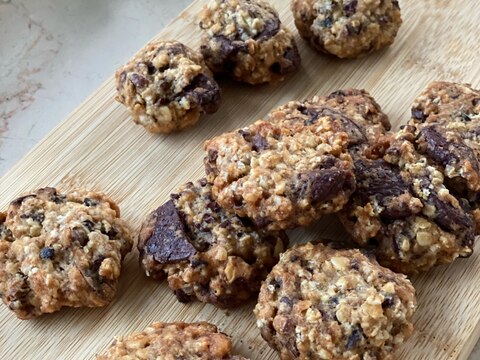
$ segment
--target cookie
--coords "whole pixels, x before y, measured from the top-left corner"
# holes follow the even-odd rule
[[[380,263],[396,271],[411,274],[427,270],[436,265],[450,263],[458,257],[467,257],[471,255],[475,238],[475,224],[472,210],[467,200],[453,192],[444,172],[444,168],[436,164],[430,156],[421,152],[422,140],[415,135],[416,129],[412,126],[407,126],[392,136],[391,144],[384,157],[374,160],[363,158],[355,158],[355,174],[357,181],[357,189],[339,216],[357,243],[362,246],[371,247],[375,252]]]
[[[125,65],[118,69],[115,76],[116,80],[117,92],[116,100],[125,105],[131,114],[135,122],[145,127],[148,131],[156,133],[166,133],[181,130],[196,123],[202,114],[210,114],[216,112],[219,106],[221,98],[220,89],[199,53],[176,41],[155,41],[150,43],[139,52]]]
[[[334,55],[340,58],[355,58],[388,46],[392,44],[402,23],[399,4],[397,0],[372,1],[368,0],[292,0],[292,10],[296,26],[300,34],[317,50]]]
[[[51,313],[59,310],[63,307],[98,307],[107,305],[114,299],[120,274],[122,260],[131,249],[133,243],[129,230],[124,222],[119,218],[120,214],[118,207],[112,200],[100,193],[82,190],[59,193],[53,188],[44,188],[18,198],[11,203],[6,213],[0,215],[0,294],[4,303],[21,319],[29,319],[45,313]]]
[[[258,292],[261,283],[278,259],[280,253],[284,251],[288,243],[287,235],[282,232],[268,232],[254,227],[249,220],[227,213],[212,199],[211,186],[204,178],[196,183],[188,183],[182,187],[163,205],[149,215],[142,226],[138,244],[141,264],[147,275],[156,280],[167,278],[170,287],[181,302],[188,302],[196,299],[203,302],[211,303],[220,308],[231,308],[241,304]]]
[[[156,322],[141,332],[134,333],[127,336],[117,337],[111,346],[102,354],[96,356],[97,360],[121,359],[125,360],[136,359],[153,360],[157,359],[168,360],[186,359],[191,360],[216,360],[220,359],[231,360],[247,360],[240,356],[232,355],[232,343],[230,337],[218,331],[217,327],[207,322],[190,323],[162,323]]]
[[[348,152],[349,137],[340,118],[328,112],[322,112],[323,108],[312,103],[292,102],[270,114],[267,120],[260,120],[242,129],[221,135],[205,143],[206,156],[205,163],[208,182],[213,183],[212,190],[213,196],[222,207],[242,217],[248,217],[259,227],[272,230],[287,229],[308,225],[325,214],[333,213],[343,208],[355,186],[352,160]]]
[[[199,24],[203,32],[201,43],[201,51],[208,66],[214,73],[227,74],[236,80],[253,85],[283,80],[286,75],[295,71],[299,68],[301,61],[299,53],[293,36],[287,28],[281,24],[278,14],[268,2],[261,0],[211,0],[205,7],[199,17]]]
[[[415,290],[407,278],[382,267],[374,260],[367,257],[357,250],[335,250],[321,244],[309,243],[295,246],[281,255],[280,261],[273,269],[262,286],[257,304],[254,311],[261,334],[271,347],[277,350],[283,360],[303,359],[307,360],[334,359],[338,360],[365,359],[392,359],[395,348],[409,337],[413,330],[411,318],[416,308]]]

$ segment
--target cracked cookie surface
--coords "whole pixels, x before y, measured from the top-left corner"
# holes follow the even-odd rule
[[[221,135],[205,143],[206,156],[205,163],[208,181],[213,184],[212,189],[213,196],[221,206],[242,217],[249,217],[257,226],[271,230],[286,229],[308,225],[322,216],[340,210],[347,201],[355,186],[352,160],[348,152],[349,137],[339,117],[328,112],[322,112],[323,107],[307,102],[292,102],[270,113],[268,120],[260,120],[242,129]]]
[[[292,0],[292,10],[296,26],[300,34],[310,42],[313,47],[320,51],[332,54],[340,58],[354,58],[388,46],[393,43],[402,22],[398,0]]]
[[[115,75],[116,79],[117,93],[116,100],[125,105],[131,114],[135,122],[145,127],[148,131],[156,133],[167,133],[183,129],[196,123],[202,114],[210,114],[216,112],[220,103],[221,94],[220,89],[199,53],[176,41],[155,41],[150,43],[141,50],[125,65],[118,69]]]
[[[217,360],[221,359],[230,360],[246,360],[245,358],[236,355],[232,355],[232,345],[231,338],[218,330],[216,326],[206,322],[190,323],[160,323],[156,322],[151,325],[141,332],[137,332],[126,336],[117,337],[111,346],[101,355],[97,355],[97,360],[106,360],[113,359],[132,360],[136,359],[151,360],[159,359],[166,360],[176,360],[180,359],[197,360]]]
[[[423,154],[420,150],[423,146],[421,137],[416,136],[417,129],[412,126],[407,126],[392,135],[391,143],[384,157],[373,160],[359,157],[355,159],[355,173],[357,181],[357,189],[344,209],[340,213],[340,217],[353,238],[359,245],[372,247],[380,263],[396,271],[409,274],[425,271],[436,265],[449,263],[459,257],[467,257],[471,255],[475,238],[475,224],[473,211],[467,200],[454,192],[444,174],[444,169],[440,166],[427,154]]]
[[[120,213],[116,204],[104,194],[82,190],[71,191],[63,194],[52,188],[44,188],[14,200],[10,205],[6,213],[0,213],[0,293],[5,304],[21,319],[28,319],[46,313],[51,313],[59,310],[63,307],[96,307],[108,305],[114,297],[121,269],[122,260],[132,247],[132,239],[126,224],[119,218]]]
[[[166,277],[170,286],[180,302],[188,302],[195,299],[212,304],[221,308],[231,308],[239,305],[258,292],[261,283],[278,259],[280,253],[284,251],[289,241],[284,232],[269,232],[255,228],[250,221],[226,212],[212,199],[211,186],[203,179],[195,183],[188,183],[171,195],[171,199],[148,216],[142,227],[139,238],[140,261],[147,275],[159,281]]]
[[[393,359],[394,348],[407,339],[413,331],[411,319],[416,307],[415,290],[407,278],[383,267],[357,250],[336,250],[321,244],[308,243],[303,245],[297,245],[282,254],[279,263],[274,267],[262,286],[255,312],[257,323],[263,337],[271,347],[277,350],[282,360],[303,359],[307,360],[332,359],[358,360]]]
[[[201,51],[209,68],[215,73],[224,73],[229,75],[235,80],[248,83],[252,85],[281,80],[288,74],[293,72],[299,68],[301,60],[292,34],[286,27],[282,25],[276,11],[268,2],[261,0],[211,0],[202,11],[199,18],[199,24],[203,32],[201,44]]]

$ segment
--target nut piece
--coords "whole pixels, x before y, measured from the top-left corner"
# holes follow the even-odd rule
[[[254,310],[262,336],[272,348],[277,349],[282,360],[292,360],[296,359],[309,360],[331,359],[340,360],[363,359],[392,359],[395,348],[409,337],[413,330],[411,318],[416,308],[415,290],[406,276],[397,274],[383,267],[357,250],[335,250],[321,244],[308,243],[303,245],[297,245],[282,254],[279,263],[274,267],[262,286],[257,304]]]
[[[397,0],[372,1],[368,0],[292,0],[292,10],[298,31],[317,50],[334,55],[340,58],[352,58],[359,57],[392,44],[402,23],[399,4]]]
[[[216,360],[220,359],[231,360],[248,360],[240,356],[232,355],[232,343],[230,337],[218,331],[217,327],[206,322],[191,323],[191,324],[178,322],[174,323],[159,323],[157,322],[146,328],[144,331],[135,333],[122,337],[117,337],[111,346],[102,354],[96,356],[97,360],[123,359],[128,360],[140,359],[147,360],[163,359]]]
[[[131,59],[128,63],[117,70],[116,75],[117,93],[116,100],[124,104],[132,115],[135,122],[143,126],[149,131],[156,133],[167,133],[183,129],[196,123],[203,113],[210,114],[216,112],[220,103],[220,89],[199,53],[178,42],[160,41],[155,41],[150,43]]]
[[[112,200],[100,193],[81,190],[72,191],[62,194],[51,188],[44,188],[14,200],[10,205],[6,214],[0,212],[0,295],[7,306],[21,319],[26,319],[60,310],[63,306],[74,307],[96,307],[108,305],[115,296],[122,260],[131,249],[133,242],[129,230],[124,222],[119,218],[120,214],[118,207]]]
[[[195,184],[187,183],[163,205],[149,215],[142,227],[138,244],[141,264],[147,275],[157,280],[167,277],[170,286],[180,302],[188,302],[195,299],[213,304],[221,308],[229,308],[237,306],[258,292],[261,283],[286,247],[288,240],[284,232],[268,232],[255,228],[251,222],[226,212],[211,197],[211,185],[204,179]]]
[[[287,28],[281,24],[278,14],[268,2],[261,0],[211,0],[205,7],[199,17],[199,24],[203,32],[201,51],[209,68],[215,73],[226,73],[236,80],[254,85],[269,82],[283,80],[286,75],[297,70],[301,61],[293,36]]]

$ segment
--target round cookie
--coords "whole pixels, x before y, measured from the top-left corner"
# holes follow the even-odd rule
[[[317,50],[334,55],[340,58],[355,58],[388,46],[393,43],[402,22],[398,0],[292,0],[292,10],[298,31]]]
[[[169,286],[173,290],[179,301],[186,302],[196,299],[203,302],[211,303],[220,308],[231,308],[241,304],[258,292],[261,283],[278,259],[280,253],[284,251],[288,243],[287,235],[282,232],[268,232],[254,228],[250,221],[226,212],[212,198],[210,184],[204,179],[194,184],[188,183],[179,189],[177,193],[171,195],[171,199],[148,216],[141,229],[138,245],[141,264],[148,276],[160,281],[167,276]]]
[[[63,307],[96,307],[108,305],[114,298],[121,269],[121,261],[131,249],[133,242],[126,224],[119,218],[120,214],[118,207],[112,200],[100,193],[81,190],[72,191],[62,194],[51,188],[43,188],[13,201],[5,214],[0,214],[0,294],[5,304],[21,319],[28,319],[46,313],[51,313],[59,310]]]
[[[408,338],[413,330],[411,318],[416,308],[415,290],[407,278],[382,267],[374,260],[367,257],[357,250],[335,250],[321,244],[308,243],[303,245],[297,245],[282,254],[279,263],[274,267],[262,286],[257,304],[254,310],[262,336],[279,353],[282,360],[300,359],[309,360],[331,359],[342,360],[361,359],[365,360],[382,359],[393,359],[393,352],[397,346]]]
[[[412,126],[407,126],[392,136],[391,143],[384,158],[373,160],[359,157],[355,159],[355,174],[357,181],[357,189],[344,209],[340,213],[340,217],[347,229],[359,245],[373,248],[380,263],[396,271],[411,274],[427,270],[436,265],[450,263],[458,257],[467,257],[472,254],[475,237],[475,224],[472,210],[467,200],[457,195],[451,188],[444,174],[444,169],[436,164],[428,155],[423,154],[418,150],[422,147],[421,139],[415,136],[416,129]]]
[[[355,187],[352,160],[348,152],[349,136],[338,116],[323,112],[323,107],[310,103],[292,102],[270,113],[268,120],[260,120],[245,128],[221,135],[205,143],[206,156],[205,163],[208,181],[213,184],[212,193],[217,202],[228,211],[233,212],[242,217],[248,217],[259,227],[272,230],[289,229],[310,224],[325,214],[333,213],[343,208]]]
[[[199,24],[204,33],[201,42],[201,51],[208,66],[215,73],[224,73],[236,80],[254,85],[275,81],[283,80],[286,75],[293,72],[299,68],[301,60],[292,34],[286,27],[282,25],[276,11],[268,2],[261,0],[211,0],[203,10],[199,18]]]
[[[118,69],[115,76],[116,80],[117,92],[116,100],[125,105],[131,114],[135,122],[145,127],[148,131],[156,133],[167,133],[183,129],[196,123],[202,114],[210,114],[216,112],[219,106],[221,94],[220,89],[199,53],[176,41],[155,41],[150,43],[132,58],[127,64]]]
[[[230,360],[246,360],[245,358],[236,355],[232,355],[232,343],[230,337],[218,331],[217,327],[207,322],[190,323],[160,323],[156,322],[141,332],[134,333],[127,336],[117,337],[111,346],[102,354],[96,356],[97,360],[121,360],[139,359],[150,360],[158,359],[169,360],[185,359],[194,360],[217,360],[221,359]]]

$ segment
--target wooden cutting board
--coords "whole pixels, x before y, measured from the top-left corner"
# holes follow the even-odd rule
[[[358,60],[342,61],[316,53],[297,36],[303,62],[301,70],[279,85],[255,87],[223,82],[223,105],[216,114],[205,118],[196,126],[182,133],[165,136],[153,135],[134,125],[124,108],[113,100],[115,89],[112,77],[51,133],[0,181],[0,208],[4,209],[17,194],[40,187],[53,186],[63,189],[80,186],[106,192],[119,203],[124,217],[134,230],[138,230],[145,215],[166,200],[169,193],[182,183],[202,177],[203,141],[213,136],[245,125],[265,115],[269,110],[290,100],[325,94],[340,88],[351,87],[365,88],[373,94],[396,127],[408,120],[410,104],[431,80],[446,80],[468,82],[480,87],[478,29],[478,0],[455,1],[443,0],[402,0],[404,24],[393,47]],[[229,312],[217,310],[213,306],[196,303],[185,305],[178,303],[165,284],[158,284],[146,278],[139,269],[136,251],[127,257],[116,300],[109,307],[101,309],[67,309],[29,321],[20,321],[4,307],[0,307],[0,359],[93,359],[95,353],[107,347],[115,335],[127,334],[142,329],[154,321],[211,321],[233,336],[236,351],[252,359],[277,359],[276,355],[261,338],[256,328],[252,312],[254,301]],[[415,319],[416,331],[413,337],[399,349],[398,354],[401,360],[440,359],[466,359],[480,335],[480,259],[477,251],[471,258],[459,260],[450,266],[442,266],[412,280],[417,289],[419,306]],[[177,39],[193,47],[199,46],[199,34],[194,18],[206,1],[196,1],[157,36],[163,39]],[[312,228],[291,232],[293,241],[313,240],[319,237],[341,238],[345,235],[334,219],[325,219]],[[285,24],[296,33],[287,0],[272,0]]]

